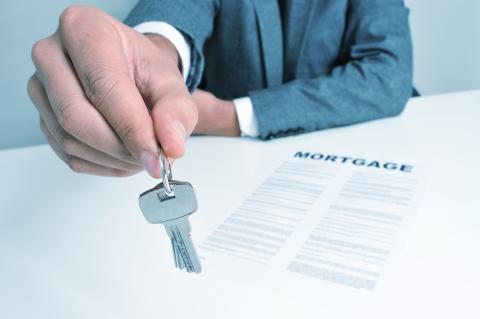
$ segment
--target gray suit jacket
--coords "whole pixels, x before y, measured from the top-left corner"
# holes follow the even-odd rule
[[[149,21],[164,21],[174,26],[182,32],[192,46],[192,66],[186,83],[192,92],[198,85],[225,100],[249,95],[252,100],[254,111],[258,121],[260,137],[264,139],[356,123],[400,114],[412,92],[412,51],[407,9],[401,0],[140,0],[125,22],[132,26]]]

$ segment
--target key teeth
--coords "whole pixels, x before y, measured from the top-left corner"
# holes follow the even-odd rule
[[[191,240],[190,234],[186,234],[184,237],[177,227],[172,233],[180,255],[183,260],[184,265],[188,273],[193,273],[193,272],[197,273],[201,270],[199,261],[195,249]]]
[[[171,238],[173,254],[174,255],[175,267],[181,270],[186,269],[184,270],[188,273],[195,273],[197,274],[201,272],[201,266],[198,260],[198,262],[193,262],[190,258],[188,262],[188,266],[184,259],[184,257],[177,241],[177,236],[175,232],[172,232],[172,238]],[[191,240],[191,238],[189,234],[186,240],[192,241]],[[182,236],[179,237],[178,240],[182,240]],[[196,250],[193,250],[193,253],[196,254]]]

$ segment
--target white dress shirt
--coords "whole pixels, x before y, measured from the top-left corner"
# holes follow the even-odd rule
[[[175,47],[180,57],[182,65],[182,72],[185,82],[189,73],[191,58],[191,48],[185,38],[176,28],[165,22],[157,21],[151,21],[149,22],[142,23],[134,27],[137,32],[158,34],[163,36],[169,40]],[[254,137],[258,137],[258,125],[251,100],[248,96],[232,100],[234,105],[237,116],[240,129],[242,136]]]

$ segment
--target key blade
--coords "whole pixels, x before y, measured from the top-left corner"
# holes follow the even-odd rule
[[[171,240],[172,253],[174,258],[175,266],[176,268],[183,269],[185,268],[185,264],[182,257],[179,249],[178,244],[176,241],[176,236],[174,235],[173,228],[175,226],[175,222],[169,221],[163,224],[167,233]]]
[[[172,227],[172,233],[179,250],[181,258],[182,258],[186,268],[187,272],[201,273],[201,265],[189,233],[187,230],[189,230],[188,220],[185,219],[187,218],[183,218]]]

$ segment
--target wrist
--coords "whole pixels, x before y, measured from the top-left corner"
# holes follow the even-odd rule
[[[221,100],[216,98],[200,101],[199,101],[197,96],[197,105],[199,109],[199,116],[196,128],[195,129],[195,133],[200,134],[230,136],[240,136],[240,131],[238,121],[233,102],[231,101]],[[194,93],[194,100],[196,97]]]
[[[193,99],[197,105],[198,111],[198,121],[195,129],[195,133],[200,134],[231,136],[240,136],[240,130],[237,115],[233,101],[223,100],[215,97],[212,93],[198,89],[192,95]]]
[[[233,101],[219,100],[220,104],[218,108],[220,115],[220,119],[218,122],[219,127],[218,130],[221,135],[230,136],[240,136],[240,129],[238,120]]]

